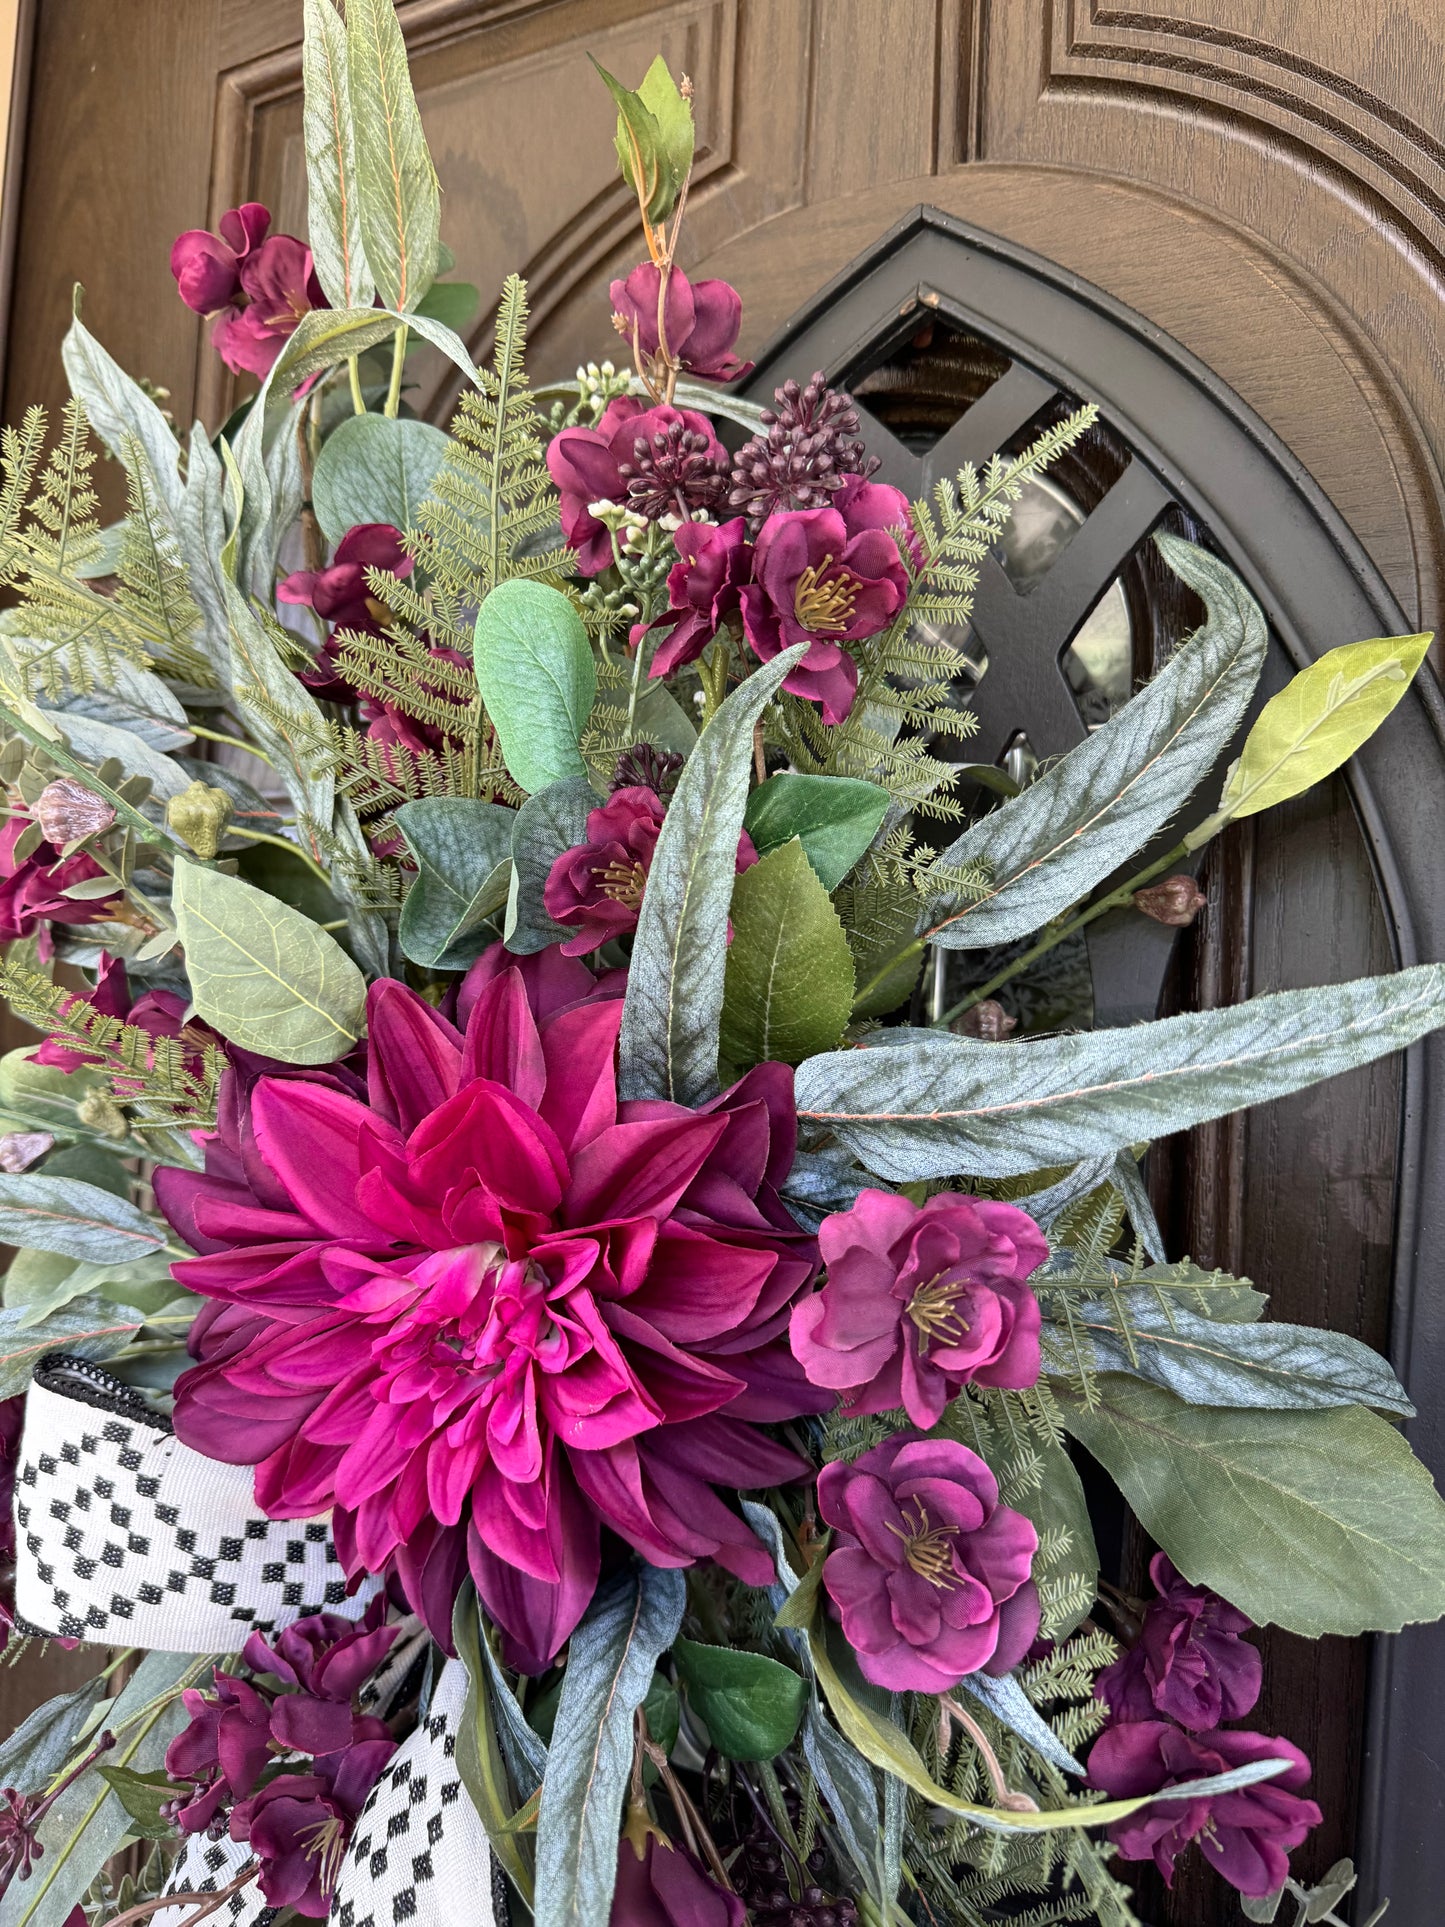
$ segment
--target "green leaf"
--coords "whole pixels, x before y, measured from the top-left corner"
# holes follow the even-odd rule
[[[695,132],[691,105],[683,96],[663,57],[660,53],[655,57],[637,91],[637,97],[653,116],[664,162],[679,190],[691,171],[695,146]],[[666,218],[667,210],[653,215],[654,219]]]
[[[530,1905],[534,1891],[530,1845],[512,1828],[513,1806],[494,1720],[483,1652],[484,1640],[474,1591],[467,1584],[458,1595],[453,1612],[453,1639],[458,1658],[468,1674],[468,1688],[458,1731],[455,1759],[458,1773],[497,1858],[520,1895]]]
[[[56,1311],[82,1297],[103,1300],[121,1315],[146,1316],[160,1311],[178,1295],[179,1288],[171,1278],[169,1257],[162,1251],[134,1260],[110,1263],[69,1260],[50,1252],[35,1250],[18,1252],[5,1279],[4,1303],[22,1313],[23,1328],[30,1329],[47,1322]]]
[[[0,1238],[9,1243],[54,1252],[76,1259],[107,1262],[130,1260],[158,1250],[166,1241],[145,1216],[130,1203],[111,1192],[69,1177],[0,1174]]]
[[[529,955],[566,939],[571,932],[548,917],[543,905],[543,891],[552,865],[560,854],[584,842],[588,814],[602,802],[585,777],[572,777],[541,789],[527,799],[514,819],[511,850],[513,873],[505,937],[506,949],[517,955]]]
[[[0,1745],[0,1783],[26,1795],[40,1795],[80,1749],[77,1744],[102,1693],[103,1683],[93,1678],[74,1691],[55,1696],[33,1711]]]
[[[71,732],[66,717],[87,717],[117,726],[143,740],[152,749],[161,753],[184,748],[194,739],[182,706],[162,678],[120,658],[114,663],[106,689],[80,694],[70,693],[52,702],[49,713],[63,731]]]
[[[610,91],[619,111],[616,145],[622,175],[646,209],[648,219],[655,224],[666,220],[675,206],[691,165],[693,146],[691,114],[659,55],[638,91],[629,90],[589,55],[597,72]]]
[[[999,1405],[984,1406],[971,1399],[956,1401],[948,1416],[949,1432],[981,1455],[999,1480],[1001,1502],[1029,1518],[1041,1539],[1068,1535],[1063,1555],[1035,1572],[1041,1599],[1043,1633],[1057,1642],[1069,1636],[1088,1614],[1097,1595],[1099,1558],[1083,1485],[1064,1445],[1054,1437],[1029,1435],[1025,1451]]]
[[[586,767],[577,744],[596,695],[596,666],[580,614],[566,594],[542,582],[516,578],[499,583],[484,599],[476,621],[474,662],[478,685],[513,779],[531,794],[567,777],[585,775]]]
[[[800,1119],[827,1126],[875,1173],[894,1183],[953,1174],[1004,1176],[1042,1170],[1152,1139],[1304,1087],[1406,1046],[1445,1022],[1445,965],[1431,964],[1340,985],[1275,993],[1235,1006],[1090,1034],[989,1043],[929,1031],[893,1030],[857,1049],[821,1055],[799,1067],[796,1090]]]
[[[417,875],[407,892],[400,919],[399,938],[403,953],[414,962],[439,970],[463,969],[474,960],[495,934],[483,922],[505,905],[510,874],[510,851],[515,812],[502,806],[474,799],[437,797],[414,800],[397,809],[394,819],[418,865]]]
[[[871,844],[888,809],[889,792],[877,784],[853,778],[820,776],[787,772],[775,775],[751,793],[743,822],[761,856],[797,836],[826,890],[833,891]]]
[[[114,1356],[130,1342],[143,1322],[140,1314],[124,1310],[95,1298],[74,1300],[36,1326],[27,1326],[25,1309],[0,1309],[0,1398],[14,1396],[27,1390],[36,1361],[47,1352],[58,1350],[96,1361]]]
[[[115,1148],[113,1139],[104,1138],[80,1123],[77,1105],[95,1090],[108,1089],[108,1083],[90,1066],[68,1073],[55,1066],[36,1064],[30,1053],[36,1045],[12,1050],[0,1057],[0,1111],[5,1119],[5,1128],[45,1129],[58,1137],[81,1138]]]
[[[335,773],[317,769],[316,745],[322,738],[323,720],[319,708],[301,681],[286,668],[273,641],[236,584],[227,579],[222,583],[229,624],[231,685],[251,738],[264,749],[278,768],[296,813],[329,828],[335,801]]]
[[[1225,1410],[1188,1405],[1167,1391],[1133,1378],[1109,1374],[1098,1378],[1098,1401],[1091,1410],[1074,1392],[1053,1388],[1063,1422],[1113,1478],[1148,1531],[1190,1581],[1216,1589],[1258,1623],[1276,1623],[1307,1637],[1390,1630],[1445,1615],[1445,1509],[1428,1473],[1390,1423],[1359,1406],[1307,1411]]]
[[[718,708],[683,771],[657,842],[634,941],[620,1039],[620,1093],[624,1098],[663,1097],[695,1106],[715,1092],[726,957],[726,933],[748,787],[754,723],[808,645],[798,643],[752,673]]]
[[[415,315],[437,322],[458,335],[475,319],[480,305],[480,290],[476,285],[466,282],[434,281],[414,311]]]
[[[308,185],[308,235],[317,276],[332,308],[367,307],[376,289],[362,243],[356,158],[345,28],[331,0],[305,0],[302,68],[304,96],[303,129]]]
[[[190,780],[180,766],[133,731],[85,714],[42,711],[63,733],[75,755],[97,768],[111,757],[121,763],[127,776],[146,776],[154,786],[145,806],[159,814],[158,805],[184,791]]]
[[[1415,1410],[1385,1359],[1355,1339],[1326,1329],[1275,1323],[1220,1323],[1177,1306],[1163,1307],[1145,1291],[1128,1292],[1119,1311],[1106,1301],[1069,1306],[1070,1326],[1086,1334],[1097,1370],[1132,1374],[1168,1389],[1190,1404],[1215,1407],[1316,1409],[1356,1404],[1408,1418]],[[1067,1374],[1073,1367],[1073,1350],[1064,1327],[1044,1323],[1044,1371]]]
[[[327,439],[316,462],[312,488],[313,505],[323,532],[333,545],[357,524],[388,523],[401,531],[416,526],[418,509],[450,447],[445,432],[427,422],[368,413],[343,420]],[[314,0],[315,4],[330,6],[330,0]]]
[[[1156,541],[1169,566],[1205,600],[1207,623],[1125,707],[1013,798],[975,824],[936,859],[940,869],[987,862],[993,877],[985,895],[965,900],[947,894],[930,905],[917,928],[932,942],[947,948],[989,947],[1027,935],[1074,903],[1142,847],[1179,809],[1224,751],[1244,714],[1263,664],[1268,637],[1264,616],[1247,589],[1224,563],[1176,537],[1162,534]]]
[[[173,529],[179,525],[183,487],[178,470],[179,442],[156,402],[120,367],[79,319],[80,289],[76,287],[72,322],[62,344],[62,359],[73,396],[83,405],[89,424],[122,466],[131,466],[136,448],[142,452]]]
[[[727,951],[720,1042],[722,1057],[740,1070],[770,1059],[794,1065],[837,1044],[850,1015],[854,991],[853,961],[840,920],[797,838],[773,850],[737,878],[732,899],[733,940]]]
[[[701,1644],[679,1637],[672,1642],[673,1658],[689,1702],[705,1724],[714,1744],[726,1758],[741,1761],[770,1761],[790,1745],[797,1732],[808,1696],[808,1684],[799,1674],[770,1657],[745,1650]]]
[[[1364,641],[1333,648],[1296,676],[1261,710],[1227,779],[1219,811],[1231,818],[1249,816],[1308,789],[1342,765],[1373,734],[1403,696],[1433,640],[1432,632]]]
[[[156,1840],[174,1838],[175,1822],[163,1816],[161,1809],[175,1801],[176,1788],[163,1769],[149,1773],[140,1773],[126,1767],[113,1767],[102,1763],[97,1766],[98,1774],[112,1790],[131,1819],[131,1832],[142,1838]]]
[[[440,192],[411,82],[404,39],[391,0],[348,0],[346,27],[347,62],[355,140],[359,220],[366,257],[385,306],[405,311],[415,308],[436,275],[439,242]]]
[[[570,1641],[567,1666],[551,1742],[538,1819],[535,1927],[608,1927],[616,1873],[618,1833],[633,1747],[633,1716],[650,1687],[657,1660],[677,1635],[686,1594],[681,1572],[644,1566],[605,1581]]]
[[[173,903],[197,1014],[239,1046],[292,1063],[326,1064],[347,1053],[361,1033],[364,1022],[366,985],[360,971],[332,937],[291,907],[238,879],[190,862],[176,862]]]

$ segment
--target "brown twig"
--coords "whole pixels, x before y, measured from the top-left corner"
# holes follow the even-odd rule
[[[137,1904],[111,1919],[104,1927],[130,1927],[130,1923],[145,1919],[154,1913],[171,1906],[188,1906],[194,1903],[203,1903],[183,1927],[195,1927],[256,1877],[259,1871],[259,1863],[253,1860],[226,1887],[214,1893],[196,1891],[165,1894]]]

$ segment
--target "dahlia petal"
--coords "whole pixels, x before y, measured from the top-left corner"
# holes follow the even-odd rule
[[[377,1128],[367,1108],[340,1093],[305,1081],[261,1078],[252,1093],[251,1112],[261,1153],[297,1205],[319,1229],[335,1237],[375,1238],[374,1227],[355,1199],[362,1170],[359,1149],[362,1138]]]
[[[462,1038],[433,1007],[404,984],[386,978],[370,987],[367,1009],[368,1061],[368,1094],[374,1110],[406,1134],[456,1091],[462,1058]]]
[[[503,1086],[532,1108],[538,1108],[547,1085],[547,1068],[535,1020],[530,1009],[521,973],[514,968],[497,976],[480,995],[467,1023],[463,1075],[468,1078],[482,1078]]]
[[[619,1123],[605,1130],[577,1152],[564,1208],[565,1223],[580,1226],[600,1217],[610,1220],[645,1215],[667,1217],[726,1128],[722,1120],[701,1117],[679,1109],[675,1118],[653,1122]]]
[[[539,1106],[542,1116],[552,1127],[570,1157],[578,1145],[593,1139],[618,1120],[614,1059],[622,1012],[621,1000],[599,1000],[560,1015],[541,1025],[541,1038],[546,1067],[546,1089]]]

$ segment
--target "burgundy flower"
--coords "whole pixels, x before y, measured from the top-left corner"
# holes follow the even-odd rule
[[[1247,1716],[1258,1700],[1262,1682],[1261,1654],[1241,1636],[1252,1628],[1248,1617],[1211,1590],[1189,1584],[1161,1551],[1151,1560],[1150,1575],[1160,1596],[1146,1607],[1139,1641],[1096,1679],[1095,1696],[1107,1702],[1113,1722],[1149,1721],[1161,1714],[1197,1732]]]
[[[561,495],[561,522],[567,542],[577,552],[579,572],[594,577],[613,561],[612,539],[605,525],[591,513],[591,505],[601,501],[621,503],[629,498],[629,481],[639,456],[647,456],[649,449],[667,449],[669,432],[679,427],[702,440],[702,445],[720,474],[728,460],[705,415],[664,405],[646,409],[637,398],[623,396],[610,403],[594,429],[575,427],[562,430],[547,446],[547,467]]]
[[[371,593],[367,570],[378,569],[405,580],[415,564],[404,548],[400,531],[388,523],[354,525],[340,540],[330,564],[321,570],[293,572],[276,585],[277,601],[310,608],[333,628],[314,669],[302,673],[301,680],[317,695],[333,701],[355,701],[357,692],[337,667],[338,633],[345,631],[382,636],[392,613]]]
[[[670,361],[701,379],[730,383],[746,378],[755,364],[741,361],[733,352],[741,328],[742,300],[729,283],[716,278],[692,283],[679,268],[670,269],[661,319]],[[650,261],[637,265],[624,280],[613,280],[610,289],[615,325],[646,365],[659,354],[659,297],[662,271]]]
[[[1039,1599],[1030,1575],[1038,1536],[1027,1518],[999,1504],[997,1483],[981,1457],[959,1443],[903,1431],[849,1464],[835,1460],[818,1477],[818,1510],[836,1534],[824,1566],[824,1586],[866,1678],[892,1690],[948,1691],[969,1673],[1005,1674],[1024,1656],[1039,1630]]]
[[[667,805],[655,791],[641,785],[615,790],[604,804],[588,813],[585,843],[563,852],[553,863],[542,894],[545,910],[559,925],[579,925],[578,933],[561,946],[564,955],[580,956],[636,928],[644,890]],[[746,831],[740,835],[736,865],[739,874],[758,861],[757,851]]]
[[[262,203],[250,202],[221,215],[219,236],[205,230],[184,231],[174,242],[169,263],[183,302],[195,312],[209,316],[237,302],[241,295],[240,267],[263,240],[270,224],[270,212]]]
[[[752,580],[741,588],[744,632],[756,655],[765,662],[796,642],[809,641],[812,646],[783,684],[791,692],[820,702],[825,723],[841,722],[851,707],[857,684],[857,665],[842,643],[868,638],[884,628],[902,606],[908,591],[908,576],[893,537],[884,525],[891,510],[885,500],[898,492],[861,480],[855,489],[840,491],[832,507],[774,513],[764,524],[753,547]]]
[[[97,1014],[119,1018],[157,1039],[181,1039],[187,1044],[186,1061],[188,1069],[200,1071],[203,1045],[208,1042],[225,1049],[224,1040],[201,1020],[188,1016],[188,999],[162,988],[146,990],[138,997],[132,997],[123,960],[105,952],[98,970],[96,985],[88,997],[72,996],[61,1006],[62,1015],[80,1004],[88,1004]],[[34,1061],[69,1072],[104,1061],[100,1055],[49,1036],[33,1054]],[[131,1086],[126,1078],[115,1079],[115,1092],[122,1102],[129,1096],[139,1094],[140,1083]]]
[[[1025,1280],[1048,1258],[1048,1244],[1032,1219],[1014,1206],[945,1193],[929,1199],[922,1209],[896,1193],[863,1190],[850,1210],[825,1217],[818,1234],[828,1278],[823,1290],[797,1304],[791,1320],[791,1347],[811,1382],[844,1392],[849,1410],[873,1414],[903,1407],[914,1424],[925,1430],[937,1424],[949,1399],[966,1383],[1021,1389],[1038,1381],[1041,1310]]]
[[[323,1918],[327,1915],[349,1835],[368,1795],[396,1747],[391,1738],[375,1736],[317,1763],[317,1770],[311,1774],[282,1773],[232,1811],[229,1830],[234,1841],[249,1843],[260,1865],[257,1884],[272,1907],[290,1906],[307,1917]]]
[[[120,891],[104,898],[71,899],[62,894],[68,887],[104,876],[104,871],[83,851],[62,860],[58,849],[44,840],[24,859],[16,859],[15,847],[30,825],[24,818],[15,815],[0,828],[0,943],[26,937],[39,930],[41,957],[49,957],[53,948],[47,926],[50,919],[78,925],[109,919]]]
[[[616,1883],[610,1918],[611,1927],[744,1927],[747,1911],[738,1896],[719,1887],[686,1849],[666,1845],[649,1833],[641,1856],[628,1838],[620,1840]]]
[[[698,658],[731,613],[740,609],[742,586],[750,579],[752,554],[743,519],[738,516],[721,525],[688,522],[678,528],[673,537],[680,559],[668,574],[669,609],[649,627],[666,632],[658,644],[648,674],[656,679]],[[639,646],[643,631],[638,627],[630,640]]]
[[[271,1517],[307,1517],[332,1507],[338,1548],[350,1571],[393,1572],[443,1642],[466,1563],[518,1662],[536,1670],[558,1650],[592,1596],[604,1524],[663,1567],[714,1557],[752,1585],[769,1583],[769,1554],[715,1489],[772,1485],[807,1468],[753,1426],[819,1408],[785,1346],[789,1310],[816,1270],[815,1244],[797,1229],[777,1195],[796,1146],[791,1072],[770,1063],[697,1111],[664,1101],[619,1103],[613,1058],[622,1005],[579,964],[557,956],[523,972],[496,945],[469,974],[456,1004],[464,1032],[403,984],[386,979],[370,989],[366,1102],[333,1077],[257,1078],[243,1103],[224,1101],[205,1176],[170,1167],[155,1175],[162,1210],[200,1255],[176,1267],[184,1284],[211,1299],[189,1341],[201,1363],[177,1384],[176,1430],[187,1444],[221,1461],[257,1464],[256,1498]]]
[[[1268,1758],[1285,1758],[1292,1764],[1278,1777],[1231,1792],[1166,1802],[1143,1810],[1109,1827],[1109,1837],[1125,1860],[1153,1860],[1169,1886],[1176,1857],[1196,1837],[1211,1865],[1244,1895],[1258,1897],[1278,1891],[1288,1874],[1288,1854],[1323,1817],[1317,1804],[1298,1795],[1311,1774],[1307,1757],[1287,1740],[1249,1732],[1219,1730],[1195,1735],[1160,1720],[1111,1725],[1095,1742],[1088,1761],[1090,1782],[1115,1798],[1133,1798]]]
[[[213,1670],[214,1694],[192,1687],[182,1692],[182,1702],[190,1722],[167,1747],[165,1769],[172,1781],[193,1783],[194,1791],[176,1812],[178,1823],[187,1834],[207,1830],[221,1807],[249,1794],[271,1754],[270,1702],[248,1682],[217,1669]]]
[[[253,1672],[272,1676],[316,1698],[349,1705],[357,1691],[378,1667],[398,1635],[398,1627],[382,1625],[386,1607],[384,1595],[378,1595],[359,1623],[325,1611],[294,1621],[269,1644],[259,1632],[249,1635],[241,1659]]]
[[[196,312],[216,316],[211,342],[231,370],[266,376],[285,342],[306,312],[328,306],[313,269],[311,250],[293,235],[268,235],[271,214],[261,203],[248,203],[222,216],[219,237],[201,229],[180,234],[172,248],[171,266],[182,300]]]

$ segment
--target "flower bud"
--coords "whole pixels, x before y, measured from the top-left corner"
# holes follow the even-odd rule
[[[198,779],[167,803],[166,818],[168,826],[178,834],[198,856],[209,859],[216,855],[222,835],[232,813],[232,800],[224,790],[211,787]]]
[[[126,1136],[129,1128],[124,1113],[109,1094],[97,1090],[86,1094],[77,1107],[77,1117],[86,1128],[106,1137],[120,1139]]]
[[[0,1136],[0,1171],[12,1174],[24,1172],[51,1149],[55,1141],[52,1134],[42,1131],[7,1132]]]
[[[1207,900],[1194,878],[1186,873],[1178,873],[1148,887],[1135,892],[1133,898],[1134,906],[1152,920],[1170,927],[1188,927]]]
[[[1018,1019],[1011,1015],[995,999],[985,999],[965,1012],[951,1027],[958,1034],[989,1042],[1001,1041],[1017,1028]]]
[[[76,840],[108,829],[117,820],[114,808],[74,778],[60,777],[48,783],[35,801],[32,813],[48,842],[60,849]]]

